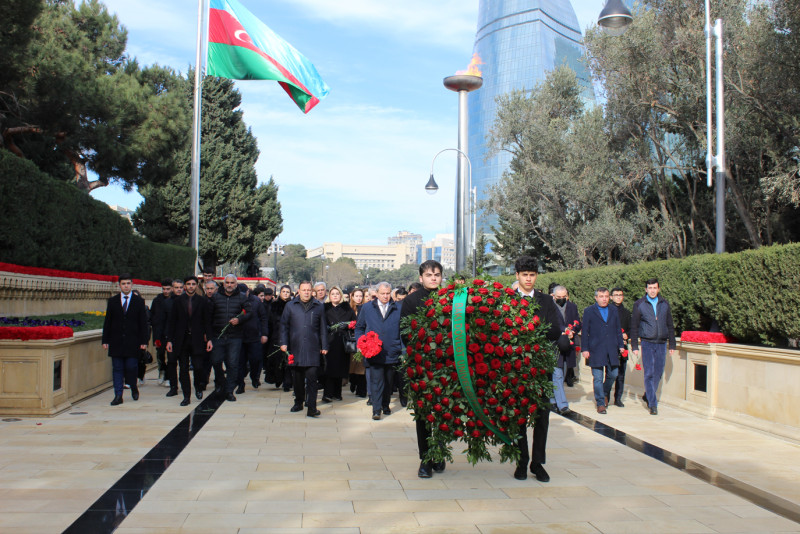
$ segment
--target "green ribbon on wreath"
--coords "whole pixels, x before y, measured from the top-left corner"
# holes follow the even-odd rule
[[[477,416],[484,424],[488,428],[506,444],[511,445],[512,441],[508,436],[491,423],[480,404],[469,372],[466,345],[465,311],[468,295],[467,288],[462,288],[456,291],[453,301],[452,327],[454,354],[456,370],[466,399]]]

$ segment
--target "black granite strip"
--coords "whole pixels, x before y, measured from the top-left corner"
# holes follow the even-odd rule
[[[214,414],[224,401],[220,396],[211,394],[177,425],[154,447],[63,532],[65,534],[104,534],[114,532],[117,528],[171,464]]]
[[[779,496],[760,489],[744,482],[733,478],[710,468],[621,431],[589,417],[571,410],[564,417],[650,457],[682,471],[698,479],[741,497],[756,505],[792,521],[800,523],[800,506]]]

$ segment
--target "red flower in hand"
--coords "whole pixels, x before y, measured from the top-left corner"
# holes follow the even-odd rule
[[[295,361],[294,359],[294,355],[293,354],[289,354],[288,357],[288,364],[290,365],[294,365]]]
[[[357,347],[364,357],[368,359],[373,357],[380,353],[382,349],[382,342],[376,332],[370,331],[360,338],[357,343]]]
[[[640,371],[638,370],[642,370],[642,365],[637,363],[634,368],[636,369],[634,370]]]
[[[348,329],[352,330],[355,329],[356,323],[356,321],[350,321],[348,325]]]

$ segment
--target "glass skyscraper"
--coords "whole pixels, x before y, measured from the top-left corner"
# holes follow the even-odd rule
[[[510,164],[511,154],[501,152],[487,159],[487,139],[496,115],[496,97],[514,90],[530,90],[545,79],[547,73],[564,63],[574,70],[585,88],[584,99],[594,102],[594,95],[587,67],[582,61],[584,50],[580,28],[570,0],[479,0],[478,28],[474,48],[483,63],[480,67],[483,79],[483,87],[468,94],[468,116],[469,130],[468,151],[472,166],[472,185],[477,188],[478,201],[485,199],[487,186],[497,183]],[[479,213],[478,232],[491,233],[492,219]]]

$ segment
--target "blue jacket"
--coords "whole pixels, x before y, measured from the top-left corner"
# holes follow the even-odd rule
[[[591,305],[584,310],[582,325],[582,344],[581,351],[588,351],[590,355],[587,362],[589,367],[619,366],[619,352],[624,346],[619,317],[617,310],[613,305],[608,305],[608,322],[603,320],[597,305]]]
[[[379,364],[393,364],[399,362],[403,348],[400,336],[400,323],[401,311],[395,302],[389,302],[385,319],[381,314],[377,299],[363,305],[358,315],[355,330],[356,341],[368,332],[373,331],[378,335],[382,342],[382,351],[377,355],[364,361],[368,367],[370,363]]]
[[[323,304],[314,298],[310,299],[308,310],[298,296],[287,302],[281,317],[280,330],[280,344],[288,347],[288,352],[294,356],[294,365],[306,367],[320,366],[321,350],[327,350],[328,343],[326,319]]]

